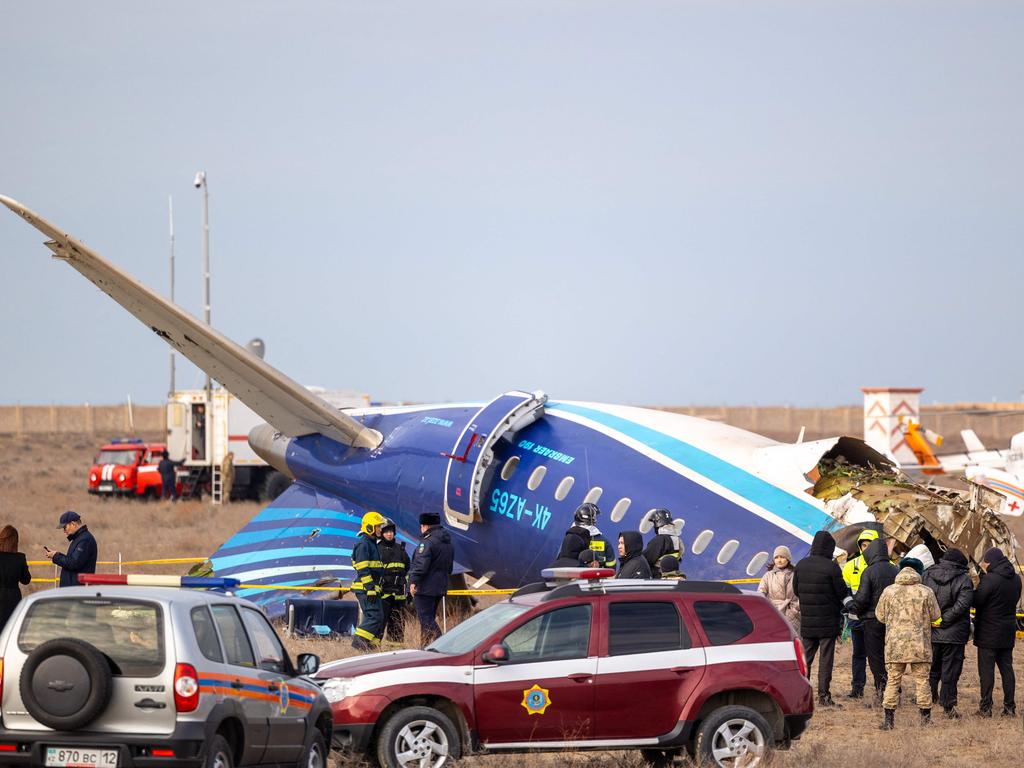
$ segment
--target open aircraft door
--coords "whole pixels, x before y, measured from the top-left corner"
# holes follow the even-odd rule
[[[499,396],[483,407],[472,417],[448,455],[449,460],[446,472],[444,503],[445,516],[449,524],[466,531],[472,523],[480,519],[480,499],[483,480],[493,461],[495,444],[504,436],[511,436],[543,416],[547,396],[542,392],[529,393],[520,391],[512,391]]]
[[[166,445],[169,457],[173,461],[182,461],[189,457],[190,443],[188,425],[188,404],[171,400],[167,405],[167,436]]]

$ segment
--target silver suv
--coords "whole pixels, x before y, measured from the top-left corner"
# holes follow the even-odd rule
[[[183,589],[93,585],[39,592],[22,601],[0,635],[0,764],[77,768],[130,768],[134,766],[203,766],[227,768],[237,765],[270,764],[324,768],[332,733],[331,708],[318,687],[303,676],[312,675],[320,664],[316,654],[300,654],[297,671],[265,615],[248,601],[220,594]]]

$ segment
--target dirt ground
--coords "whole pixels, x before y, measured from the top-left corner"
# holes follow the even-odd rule
[[[65,509],[78,510],[98,539],[101,560],[116,561],[119,552],[125,561],[157,558],[206,557],[259,510],[259,504],[246,502],[216,507],[204,502],[145,502],[97,499],[86,494],[86,477],[91,460],[102,439],[87,436],[65,435],[22,438],[0,435],[0,525],[10,522],[20,530],[22,550],[33,560],[41,559],[44,544],[61,550],[64,540],[55,523]],[[777,753],[770,762],[774,767],[851,763],[856,765],[908,768],[969,765],[1006,766],[1019,764],[1024,750],[1024,732],[1020,718],[981,719],[971,715],[977,708],[979,694],[974,647],[969,645],[960,689],[960,710],[968,716],[958,722],[947,721],[939,713],[931,727],[918,725],[916,707],[908,694],[897,714],[897,729],[887,734],[877,730],[881,711],[843,698],[850,682],[850,646],[846,643],[838,650],[832,691],[843,709],[817,711],[806,734],[790,751]],[[472,758],[466,764],[484,767],[552,765],[593,766],[640,766],[637,752],[597,752]],[[353,654],[346,641],[288,640],[291,653],[310,651],[319,654],[324,662]],[[132,567],[132,572],[181,573],[187,565]],[[1024,650],[1017,651],[1014,668],[1024,687]],[[36,566],[31,569],[37,577],[53,577],[51,566]],[[414,646],[418,639],[412,631],[401,646]],[[100,571],[116,573],[116,566],[101,566]],[[31,589],[50,588],[50,584],[35,584]],[[997,683],[996,706],[1002,703]],[[1024,710],[1024,695],[1017,696]]]

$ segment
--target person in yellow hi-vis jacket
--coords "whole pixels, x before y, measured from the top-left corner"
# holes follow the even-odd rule
[[[386,521],[380,513],[370,510],[363,516],[357,540],[352,551],[352,566],[356,574],[351,585],[351,591],[356,595],[360,609],[360,621],[351,644],[354,649],[363,651],[375,649],[382,637],[384,617],[379,586],[383,570],[383,566],[377,543]]]

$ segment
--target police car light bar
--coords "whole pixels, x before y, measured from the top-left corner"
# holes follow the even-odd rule
[[[615,573],[614,569],[606,568],[588,568],[566,567],[542,569],[541,573],[542,578],[549,580],[591,580],[614,577]]]
[[[78,580],[81,585],[116,585],[139,586],[154,586],[192,588],[209,588],[232,589],[237,588],[240,583],[238,579],[233,578],[156,575],[81,574]]]

